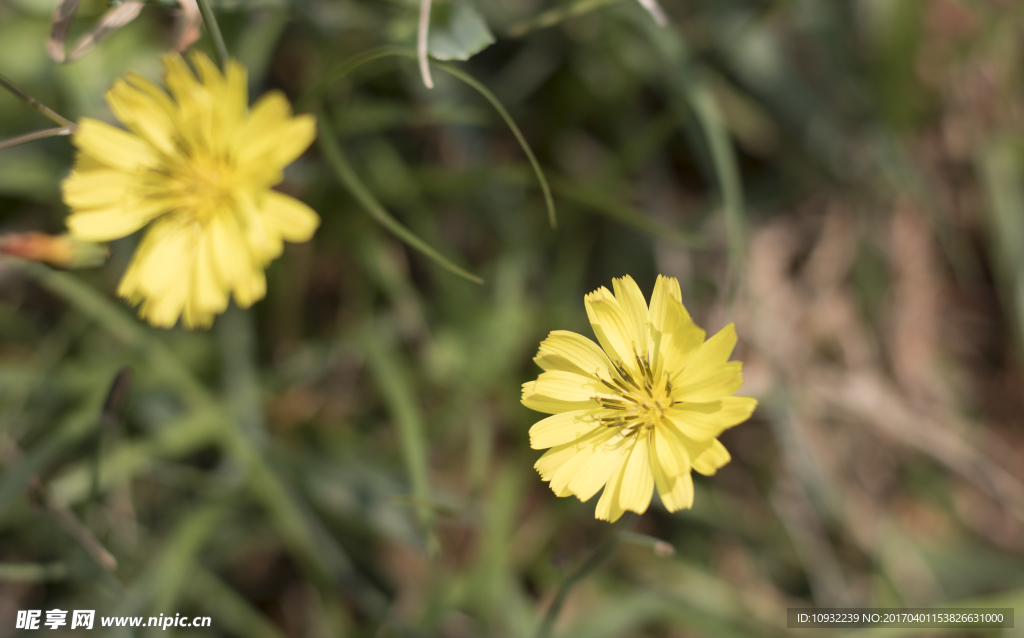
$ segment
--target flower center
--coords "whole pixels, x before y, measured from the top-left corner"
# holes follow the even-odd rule
[[[180,167],[177,194],[183,202],[185,208],[190,209],[198,222],[205,223],[220,210],[231,205],[235,181],[232,168],[228,162],[208,157],[191,157]]]
[[[638,372],[616,366],[619,378],[608,381],[602,379],[602,383],[614,392],[614,397],[594,397],[604,411],[598,419],[602,426],[619,428],[621,436],[629,436],[640,431],[653,429],[662,419],[665,411],[673,404],[671,393],[671,384],[665,375],[655,375],[646,360],[637,356]]]

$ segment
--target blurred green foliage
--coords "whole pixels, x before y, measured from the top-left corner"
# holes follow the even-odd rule
[[[0,265],[0,636],[12,635],[17,609],[96,609],[99,615],[209,614],[213,627],[177,631],[190,636],[532,636],[559,585],[611,532],[587,504],[555,497],[535,474],[526,430],[539,417],[519,405],[519,386],[538,373],[530,358],[548,330],[590,333],[581,297],[627,272],[649,293],[657,273],[679,277],[688,308],[709,332],[736,320],[750,394],[762,400],[754,419],[722,437],[734,458],[715,478],[698,478],[695,509],[670,515],[656,501],[603,566],[570,593],[556,636],[783,636],[787,606],[1024,606],[1024,442],[1020,336],[1024,331],[1024,193],[1019,4],[992,0],[696,0],[663,4],[672,24],[663,29],[630,0],[436,2],[430,47],[440,59],[471,57],[456,67],[486,92],[434,66],[435,90],[424,88],[413,57],[375,58],[325,86],[347,62],[378,47],[414,47],[419,6],[410,0],[226,0],[214,4],[231,53],[249,67],[252,97],[279,87],[304,109],[321,109],[321,131],[334,134],[288,169],[283,189],[312,205],[324,220],[313,242],[289,247],[268,272],[268,297],[249,311],[228,310],[209,332],[151,330],[112,294],[136,240],[114,241],[110,263],[95,272],[62,272],[6,258]],[[140,16],[72,65],[56,65],[46,55],[53,1],[0,0],[0,72],[66,117],[112,118],[102,92],[129,68],[157,80],[160,54],[174,46],[176,3],[149,1]],[[59,185],[73,156],[66,137],[0,151],[1,230],[63,230]],[[46,127],[44,117],[0,91],[0,139]],[[130,395],[118,418],[103,425],[99,415],[113,378],[126,365],[135,372]],[[559,224],[551,229],[543,191],[501,109],[517,124],[551,186]],[[484,281],[466,281],[391,234],[398,230]],[[70,37],[75,40],[108,8],[98,0],[85,0]],[[60,512],[71,515],[102,547],[84,544]],[[652,552],[652,537],[675,547],[674,557]],[[335,142],[350,171],[339,180]],[[102,549],[118,561],[104,569]]]

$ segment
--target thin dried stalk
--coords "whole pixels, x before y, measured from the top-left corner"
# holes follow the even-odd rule
[[[428,52],[429,27],[431,11],[432,0],[421,0],[420,12],[418,29],[417,50],[417,55],[421,74],[424,84],[428,89],[432,89],[434,85],[429,67]]]
[[[59,124],[63,127],[67,127],[73,130],[77,128],[74,123],[60,115],[25,92],[10,80],[0,73],[0,86],[6,89],[34,109],[53,121]]]
[[[57,136],[63,136],[70,135],[74,130],[70,127],[60,127],[41,130],[21,135],[5,140],[0,140],[0,150],[2,150],[37,140]]]

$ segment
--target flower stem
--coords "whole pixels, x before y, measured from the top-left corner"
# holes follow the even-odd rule
[[[0,73],[0,85],[12,93],[31,107],[45,116],[63,127],[67,127],[73,131],[77,127],[74,123],[60,115],[31,96],[25,92],[10,80]]]
[[[219,64],[225,70],[230,59],[224,39],[214,14],[208,0],[197,0],[197,1],[202,18],[212,39]]]
[[[627,511],[623,516],[613,531],[597,549],[591,557],[575,571],[567,576],[562,583],[538,628],[535,638],[549,638],[551,630],[560,613],[566,599],[572,588],[611,555],[621,539],[621,532],[627,529],[636,517]]]
[[[41,130],[17,136],[4,140],[0,140],[0,150],[2,150],[37,140],[57,136],[63,136],[70,135],[74,130],[70,127],[66,127],[53,128]]]

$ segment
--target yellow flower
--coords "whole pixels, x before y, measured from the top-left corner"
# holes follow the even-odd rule
[[[186,327],[209,327],[215,315],[224,310],[232,293],[237,304],[245,308],[265,296],[265,267],[282,252],[282,241],[308,241],[320,222],[316,212],[297,200],[271,189],[283,180],[283,168],[301,155],[315,138],[315,119],[309,115],[292,116],[290,104],[280,92],[268,93],[249,110],[246,69],[233,60],[223,75],[205,55],[196,52],[190,57],[198,72],[198,80],[178,53],[167,55],[163,61],[168,92],[133,72],[116,82],[105,96],[112,110],[128,131],[84,117],[72,139],[78,151],[74,170],[63,183],[63,199],[72,211],[66,222],[73,237],[88,241],[107,241],[127,236],[149,224],[117,291],[119,295],[140,306],[140,315],[155,326],[172,327],[180,317]]]
[[[751,398],[729,396],[742,386],[741,363],[727,361],[738,339],[732,323],[705,342],[705,332],[694,324],[682,303],[678,280],[659,276],[649,307],[636,283],[629,277],[613,280],[615,295],[603,287],[585,297],[586,311],[601,347],[579,334],[554,330],[541,344],[535,362],[545,370],[536,380],[523,385],[522,404],[534,410],[552,415],[531,427],[530,438],[533,449],[549,449],[534,466],[558,496],[574,495],[585,502],[605,487],[595,512],[598,519],[616,521],[627,509],[641,514],[648,508],[655,486],[670,512],[693,506],[692,469],[709,476],[731,459],[729,453],[717,439],[721,432],[748,419],[758,402]]]

